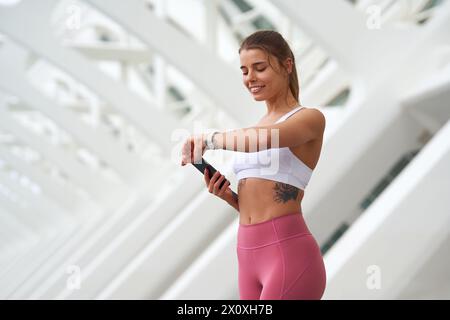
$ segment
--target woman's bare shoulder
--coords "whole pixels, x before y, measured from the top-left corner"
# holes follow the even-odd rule
[[[320,109],[313,107],[304,107],[305,111],[306,112],[312,117],[309,117],[321,127],[324,128],[326,123],[326,119],[324,114]]]

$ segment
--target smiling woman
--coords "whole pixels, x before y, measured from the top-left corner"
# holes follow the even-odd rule
[[[239,52],[244,85],[256,101],[265,101],[267,113],[254,127],[241,130],[241,134],[246,142],[243,149],[233,145],[232,150],[237,151],[233,168],[239,182],[238,189],[238,204],[240,216],[237,246],[237,253],[239,265],[239,290],[241,299],[320,299],[325,289],[326,279],[326,272],[320,249],[304,220],[301,205],[305,189],[319,159],[325,127],[325,118],[319,110],[302,106],[299,101],[299,84],[295,62],[295,57],[285,39],[277,31],[262,30],[249,35],[241,44]],[[247,143],[251,129],[259,132],[256,136],[258,148],[257,152],[251,152]],[[230,138],[225,134],[214,135],[220,148],[229,149]],[[268,159],[270,170],[260,162],[261,158]],[[276,140],[271,139],[275,130]]]
[[[238,194],[233,196],[227,182],[220,187],[225,177],[217,171],[210,179],[205,173],[206,185],[210,192],[224,200],[239,212],[239,224],[237,252],[239,267],[239,290],[241,299],[320,299],[325,289],[326,277],[325,267],[319,247],[304,221],[301,205],[305,190],[320,156],[326,119],[318,109],[302,107],[299,101],[299,85],[293,53],[284,38],[277,31],[261,30],[250,35],[242,43],[239,49],[240,63],[244,85],[255,100],[265,102],[268,111],[255,126],[209,135],[199,135],[189,138],[185,144],[187,151],[183,155],[184,162],[199,160],[204,151],[210,149],[224,149],[236,152],[233,169],[238,181]]]

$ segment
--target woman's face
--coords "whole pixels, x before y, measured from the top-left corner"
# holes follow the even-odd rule
[[[256,101],[271,100],[275,100],[274,97],[287,90],[287,73],[279,64],[276,58],[260,49],[251,49],[247,50],[243,49],[240,53],[241,70],[243,75],[243,83],[253,96]],[[270,66],[268,60],[270,58]]]

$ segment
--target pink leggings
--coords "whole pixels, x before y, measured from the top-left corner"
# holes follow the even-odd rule
[[[326,285],[326,272],[322,256],[317,243],[308,228],[300,212],[296,212],[280,216],[264,222],[252,224],[239,224],[237,244],[238,270],[238,279],[240,299],[249,300],[269,300],[284,299],[288,300],[299,299],[321,299]]]

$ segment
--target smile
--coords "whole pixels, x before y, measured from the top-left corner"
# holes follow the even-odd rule
[[[252,93],[256,93],[260,92],[263,88],[265,86],[253,86],[255,87],[251,87],[250,90]]]

